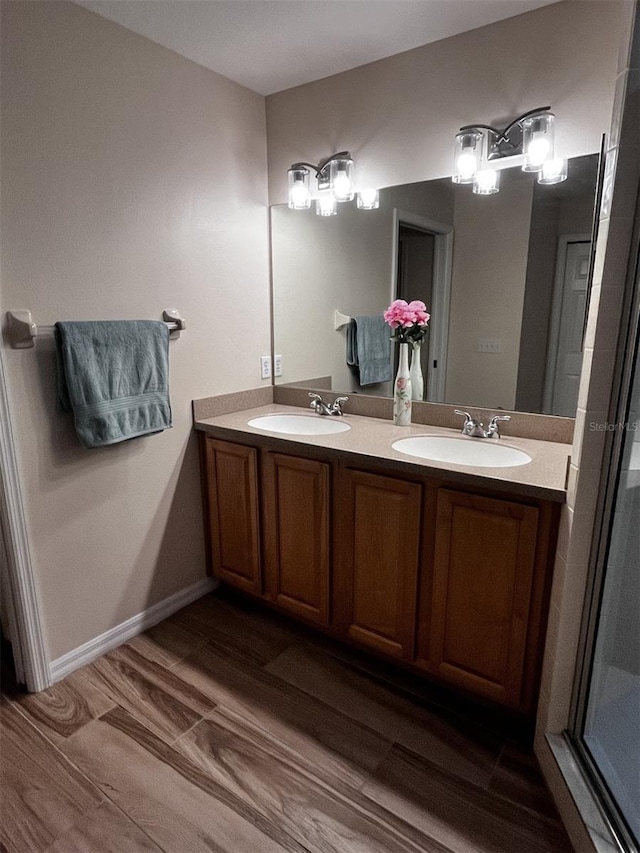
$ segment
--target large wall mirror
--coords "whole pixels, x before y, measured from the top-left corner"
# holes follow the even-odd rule
[[[389,396],[390,382],[361,387],[358,372],[346,364],[346,328],[335,329],[335,310],[351,317],[380,315],[395,297],[425,300],[433,318],[422,352],[426,401],[571,416],[575,415],[582,356],[582,337],[588,295],[593,213],[599,156],[595,154],[570,159],[566,182],[541,186],[534,175],[513,167],[502,171],[500,192],[487,196],[474,195],[469,185],[455,185],[449,178],[381,189],[379,210],[364,211],[349,203],[339,205],[336,217],[318,217],[313,209],[299,212],[282,205],[272,207],[273,311],[275,353],[282,356],[282,383],[313,384],[319,377],[330,377],[333,390]]]

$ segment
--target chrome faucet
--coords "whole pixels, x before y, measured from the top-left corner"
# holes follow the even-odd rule
[[[489,423],[488,428],[486,434],[486,438],[493,438],[497,439],[501,437],[498,422],[502,422],[509,421],[512,417],[507,415],[501,416],[496,415],[492,417]]]
[[[500,438],[500,432],[498,422],[503,421],[508,421],[512,418],[509,416],[504,416],[494,415],[491,419],[486,431],[482,422],[475,418],[468,412],[456,409],[453,413],[466,417],[461,431],[463,435],[491,439],[496,439]]]
[[[309,392],[309,396],[312,400],[309,406],[318,414],[324,416],[328,415],[339,416],[343,416],[342,403],[348,401],[349,397],[347,396],[339,396],[330,404],[326,403],[319,394]]]

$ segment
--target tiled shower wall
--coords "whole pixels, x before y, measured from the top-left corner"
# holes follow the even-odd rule
[[[597,426],[611,421],[612,384],[620,331],[624,326],[624,297],[634,275],[640,234],[637,211],[640,177],[640,3],[628,3],[628,36],[621,47],[610,135],[608,139],[602,202],[591,299],[585,341],[585,346],[566,505],[561,519],[538,715],[535,750],[579,853],[594,848],[547,744],[546,735],[561,733],[568,725],[586,583],[604,459],[606,430]]]

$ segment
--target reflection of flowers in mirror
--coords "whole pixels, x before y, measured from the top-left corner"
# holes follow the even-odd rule
[[[427,312],[425,303],[419,300],[415,300],[409,303],[401,299],[396,299],[384,313],[384,319],[393,331],[392,339],[400,343],[421,343],[426,334],[429,320],[431,315]]]

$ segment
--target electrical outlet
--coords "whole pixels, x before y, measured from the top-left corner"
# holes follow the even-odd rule
[[[282,355],[275,354],[274,359],[274,377],[282,377]]]
[[[271,371],[271,356],[264,356],[260,358],[260,374],[262,379],[270,379],[272,374]]]
[[[485,353],[500,353],[502,350],[501,341],[497,339],[478,339],[478,352]]]

